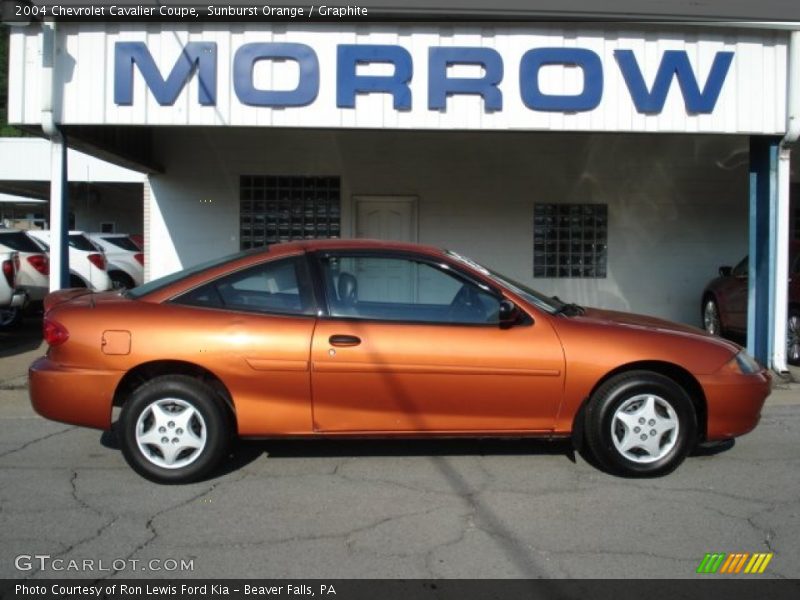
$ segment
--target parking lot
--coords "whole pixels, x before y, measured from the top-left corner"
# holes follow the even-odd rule
[[[0,578],[77,577],[150,577],[459,578],[507,577],[692,578],[706,552],[774,552],[765,574],[732,577],[798,577],[800,548],[800,387],[784,385],[771,395],[758,428],[728,449],[688,459],[674,474],[661,479],[633,480],[607,476],[570,452],[568,445],[527,441],[267,441],[240,443],[225,470],[212,480],[186,486],[158,486],[138,477],[125,463],[111,434],[46,421],[33,413],[27,399],[25,369],[41,351],[38,324],[29,320],[21,331],[0,335]]]

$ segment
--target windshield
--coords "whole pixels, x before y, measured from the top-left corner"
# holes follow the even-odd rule
[[[493,270],[484,267],[478,263],[468,258],[448,250],[446,253],[452,258],[467,265],[476,270],[489,277],[502,286],[510,290],[535,306],[551,314],[555,313],[563,307],[565,303],[553,297],[548,296]]]
[[[230,261],[257,253],[267,252],[266,248],[257,248],[239,252],[210,260],[151,281],[140,286],[127,290],[123,295],[128,298],[136,299],[161,289],[181,280]]]

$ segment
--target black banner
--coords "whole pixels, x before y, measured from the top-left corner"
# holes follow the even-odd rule
[[[490,22],[517,20],[549,21],[580,20],[605,21],[796,21],[800,20],[800,2],[793,0],[762,0],[756,3],[745,0],[699,0],[695,2],[668,0],[649,2],[641,0],[606,0],[602,3],[590,0],[494,0],[414,0],[406,2],[399,0],[333,0],[333,4],[319,4],[312,0],[222,0],[218,3],[214,0],[2,0],[2,20],[11,23],[23,23],[37,20],[90,21],[120,22],[131,21],[305,21],[379,21],[392,20],[415,21],[473,21]]]
[[[1,580],[0,587],[2,598],[12,600],[53,600],[57,598],[118,600],[138,598],[159,598],[165,600],[265,600],[271,598],[283,600],[333,599],[338,600],[499,600],[503,599],[548,600],[642,600],[672,600],[717,598],[727,600],[796,600],[800,595],[800,580],[763,580],[756,577],[733,577],[726,579],[711,577],[703,580],[346,580],[290,579],[250,580],[103,580],[99,581],[72,579],[54,580]]]

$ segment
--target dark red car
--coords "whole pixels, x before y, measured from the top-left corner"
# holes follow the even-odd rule
[[[719,276],[710,282],[704,290],[702,300],[702,317],[705,330],[711,334],[725,336],[745,336],[747,331],[748,291],[748,259],[746,255],[735,267],[723,266],[719,268]],[[790,364],[796,365],[800,364],[800,241],[792,241],[790,247],[789,270],[789,302],[787,324],[787,359]]]

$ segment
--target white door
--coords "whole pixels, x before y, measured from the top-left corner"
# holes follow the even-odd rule
[[[355,228],[355,237],[362,238],[411,242],[417,242],[416,204],[418,199],[411,197],[374,197],[362,196],[354,198],[356,219]]]
[[[417,242],[416,197],[402,197],[387,196],[383,197],[354,197],[356,221],[355,232],[357,238],[361,238],[411,242]],[[388,293],[399,301],[412,302],[417,296],[414,273],[409,270],[408,263],[396,260],[397,272],[387,273],[381,271],[386,266],[380,262],[361,260],[358,265],[359,298],[365,300],[375,297],[383,297]],[[384,289],[386,285],[391,285],[391,290]]]

